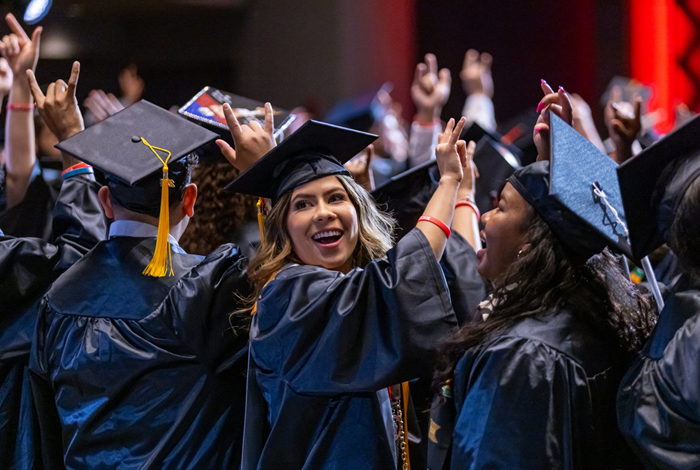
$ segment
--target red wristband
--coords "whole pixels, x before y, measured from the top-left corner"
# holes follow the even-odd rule
[[[439,124],[440,124],[440,120],[436,117],[433,121],[427,122],[422,120],[416,115],[412,121],[417,123],[422,127],[433,127]]]
[[[480,220],[481,215],[479,210],[476,204],[470,201],[466,201],[462,200],[464,201],[460,201],[455,204],[455,209],[461,206],[469,206],[475,213],[477,217],[477,220]]]
[[[419,222],[423,221],[431,223],[435,225],[442,230],[447,238],[449,238],[451,234],[451,231],[449,227],[437,218],[429,216],[422,216],[418,219],[418,223]]]
[[[6,110],[27,111],[33,111],[34,107],[34,103],[8,103],[6,107],[8,109]]]
[[[82,162],[80,162],[66,169],[62,172],[62,175],[64,175],[70,171],[90,167],[90,165],[86,163]]]

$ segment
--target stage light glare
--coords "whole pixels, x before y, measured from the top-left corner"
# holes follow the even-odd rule
[[[30,25],[38,22],[45,17],[49,10],[52,4],[52,0],[31,0],[25,12],[24,17],[24,22]]]

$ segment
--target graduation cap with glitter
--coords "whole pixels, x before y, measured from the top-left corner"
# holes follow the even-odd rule
[[[555,115],[551,114],[550,136],[552,153],[550,162],[536,162],[515,172],[508,180],[545,221],[570,256],[581,262],[602,251],[606,246],[617,252],[631,256],[631,251],[627,238],[628,233],[616,171],[616,164],[576,131]]]
[[[216,138],[217,134],[209,131],[149,102],[142,100],[87,129],[56,145],[58,149],[105,172],[111,196],[121,205],[129,210],[159,217],[158,233],[154,257],[144,271],[146,275],[161,277],[172,274],[172,265],[168,274],[167,266],[170,256],[170,249],[167,240],[169,232],[169,208],[171,197],[176,196],[175,189],[186,178],[187,166],[182,159]]]
[[[678,207],[690,185],[700,176],[700,116],[697,116],[684,125],[674,130],[633,158],[620,165],[617,170],[624,207],[628,218],[631,243],[635,261],[639,260],[663,244],[666,240]]]

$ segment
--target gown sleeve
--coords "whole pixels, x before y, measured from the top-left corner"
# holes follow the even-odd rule
[[[451,470],[501,469],[505,470],[554,468],[573,469],[573,450],[572,389],[585,383],[585,373],[579,366],[544,344],[531,339],[503,337],[490,345],[474,359],[466,395],[460,397],[456,392],[454,399],[461,402],[461,411],[456,420],[452,445]]]
[[[228,370],[234,366],[244,367],[247,360],[247,346],[250,314],[237,312],[245,306],[243,300],[249,298],[253,290],[246,273],[247,261],[236,245],[226,243],[210,254],[197,266],[179,280],[164,302],[165,316],[172,325],[174,333],[198,355],[211,372],[217,373]]]
[[[433,351],[447,336],[456,331],[457,323],[449,299],[443,276],[425,236],[417,229],[408,233],[387,255],[387,260],[374,260],[363,269],[356,268],[346,275],[314,266],[292,266],[282,270],[263,291],[251,329],[251,346],[254,359],[260,369],[278,375],[297,393],[317,394],[374,391],[430,372],[433,362]]]
[[[636,451],[655,468],[666,469],[688,469],[700,467],[700,370],[698,360],[700,356],[700,293],[696,292],[680,300],[678,295],[674,301],[677,307],[684,300],[683,310],[695,312],[677,331],[658,358],[642,355],[624,378],[618,394],[617,412],[620,429]]]
[[[473,247],[457,232],[453,231],[446,245],[445,251],[440,263],[448,287],[453,308],[460,325],[464,324],[473,318],[480,302],[487,297],[485,280],[478,273],[478,261]]]
[[[52,244],[39,238],[17,238],[6,236],[0,237],[0,297],[3,301],[6,311],[16,311],[25,308],[39,298],[55,278],[71,266],[94,246],[99,241],[105,238],[107,224],[97,197],[98,184],[83,177],[73,177],[64,181],[54,212]]]

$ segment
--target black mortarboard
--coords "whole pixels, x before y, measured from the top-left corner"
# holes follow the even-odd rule
[[[143,143],[142,138],[153,146],[164,148],[173,153],[168,163],[173,163],[186,156],[211,141],[217,138],[217,135],[145,100],[142,100],[116,114],[56,145],[58,149],[105,172],[129,185],[134,185],[152,174],[162,172],[163,164],[148,146]],[[161,152],[161,156],[165,159],[165,153]]]
[[[332,175],[351,175],[342,165],[364,149],[376,139],[376,135],[310,120],[269,152],[226,187],[232,191],[272,199],[273,204],[286,192],[316,179]]]
[[[391,213],[396,220],[401,231],[397,234],[399,239],[416,226],[418,220],[438,186],[440,177],[436,161],[432,160],[424,163],[407,171],[395,176],[371,193],[379,207]]]
[[[518,148],[522,152],[521,161],[522,166],[527,165],[536,161],[538,154],[536,146],[534,142],[533,131],[540,114],[536,112],[535,108],[531,108],[499,126],[499,130],[503,133],[502,143],[511,143]]]
[[[331,124],[365,132],[369,131],[376,121],[381,120],[386,113],[386,110],[378,98],[379,93],[383,91],[389,93],[393,87],[392,83],[387,82],[377,91],[370,92],[354,98],[337,103],[325,116],[324,121]]]
[[[625,239],[626,231],[625,218],[615,172],[615,163],[558,117],[551,114],[551,134],[552,162],[536,162],[515,172],[508,180],[545,221],[570,256],[582,263],[608,246],[615,251],[630,255],[631,251]]]
[[[620,165],[617,170],[621,192],[627,217],[634,260],[639,260],[663,244],[675,216],[676,211],[686,191],[695,179],[700,177],[700,116],[697,116],[682,126],[674,130],[633,158]]]
[[[493,200],[498,198],[498,194],[504,185],[507,178],[512,175],[514,171],[520,167],[519,162],[514,158],[512,154],[499,145],[490,137],[487,134],[478,141],[473,158],[475,164],[479,172],[480,176],[475,182],[475,201],[481,213],[488,212],[494,208]]]
[[[523,153],[517,147],[508,142],[504,142],[502,136],[496,132],[487,131],[477,123],[473,122],[467,127],[466,125],[465,127],[460,135],[460,140],[463,140],[467,142],[472,141],[478,143],[484,136],[488,136],[495,142],[513,155],[514,159],[520,164],[520,159]]]
[[[111,195],[123,206],[130,210],[158,217],[159,221],[156,247],[153,259],[145,269],[144,274],[159,277],[167,275],[167,264],[170,257],[167,239],[169,231],[169,209],[171,198],[178,187],[182,188],[187,175],[187,165],[178,161],[217,137],[217,135],[149,102],[142,100],[87,129],[56,145],[60,150],[105,172]]]
[[[264,104],[265,103],[214,88],[206,86],[177,111],[178,113],[190,119],[200,123],[209,129],[219,134],[224,140],[233,146],[233,141],[221,107],[226,103],[230,105],[240,124],[249,124],[254,121],[258,121],[262,126],[264,122]],[[289,111],[273,106],[273,114],[275,126],[274,134],[276,138],[282,134],[297,117]]]

